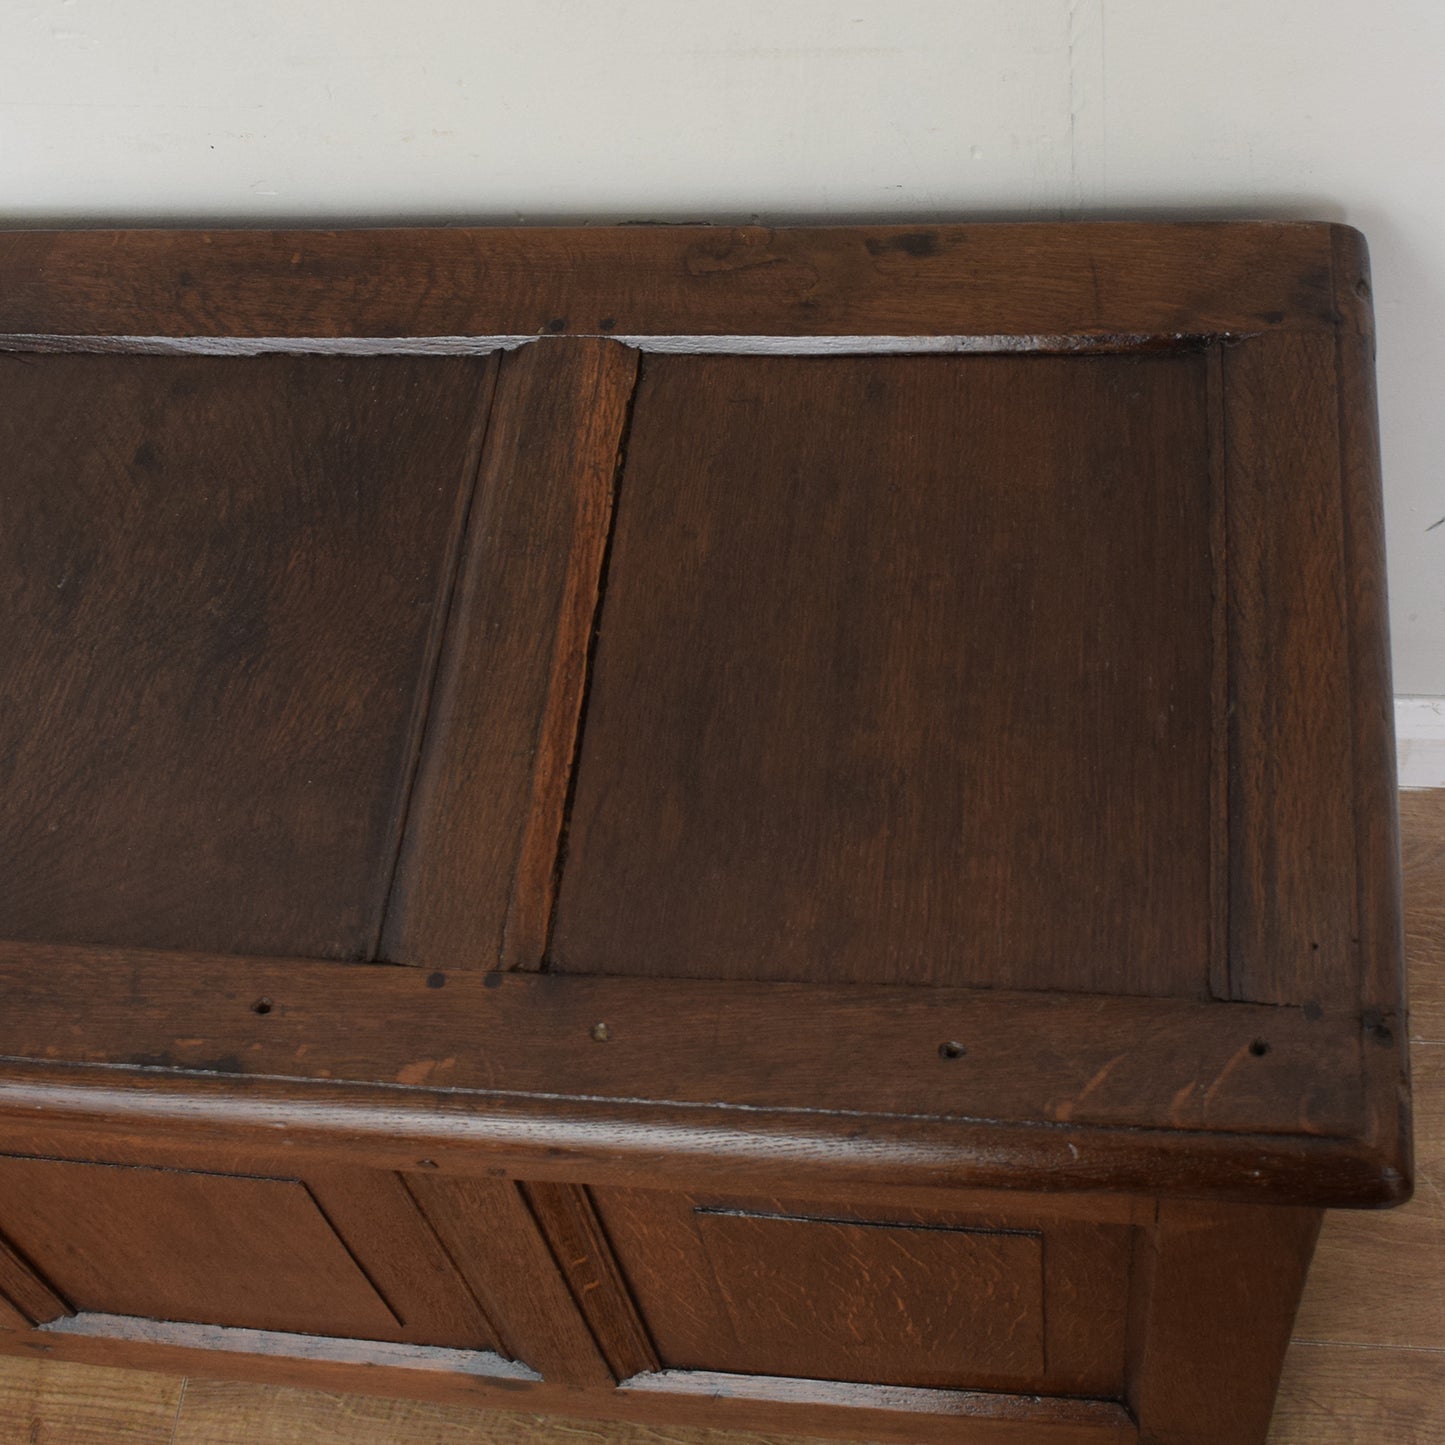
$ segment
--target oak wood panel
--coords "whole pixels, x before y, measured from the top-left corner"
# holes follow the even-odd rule
[[[374,1170],[307,1170],[305,1186],[354,1256],[361,1262],[401,1322],[401,1328],[383,1338],[469,1350],[503,1352],[498,1333],[467,1286],[398,1175]]]
[[[1342,1212],[1327,1216],[1311,1281],[1302,1304],[1295,1334],[1301,1339],[1371,1345],[1405,1345],[1445,1350],[1445,1175],[1445,1045],[1417,1044],[1414,1049],[1416,1120],[1419,1180],[1415,1198],[1399,1210],[1361,1216]]]
[[[506,1354],[529,1365],[549,1381],[574,1386],[611,1386],[615,1379],[575,1305],[551,1251],[517,1186],[511,1182],[453,1179],[419,1173],[408,1176],[408,1187],[472,1290],[500,1330]]]
[[[1139,357],[647,358],[634,409],[552,949],[555,967],[570,972],[860,983],[967,985],[1203,998],[1209,994],[1212,723],[1210,491],[1203,354]]]
[[[433,969],[537,967],[545,950],[587,660],[611,515],[614,479],[638,354],[605,340],[530,346],[503,359],[468,539],[383,943],[384,957]]]
[[[78,1310],[365,1338],[387,1338],[398,1322],[304,1189],[298,1182],[155,1170],[0,1156],[0,1215],[7,1233],[46,1281]]]
[[[670,227],[387,230],[6,232],[0,238],[0,334],[370,337],[597,334],[996,335],[1120,338],[1334,327],[1340,316],[1332,286],[1333,238],[1346,228],[1314,224],[1246,223],[1164,225],[1108,222],[1081,224],[896,225],[842,228]],[[1368,308],[1351,307],[1347,325],[1368,324]]]
[[[173,1445],[173,1433],[186,1384],[182,1378],[128,1369],[71,1365],[42,1359],[0,1358],[0,1438],[27,1445]]]
[[[646,1221],[624,1204],[621,1214],[607,1203],[609,1227],[620,1233],[622,1257],[666,1367],[932,1388],[997,1387],[1010,1379],[1034,1384],[1045,1374],[1043,1240],[1036,1232],[963,1229],[903,1222],[852,1222],[811,1215],[712,1210],[657,1198]]]
[[[1139,1233],[1133,1281],[1130,1362],[1126,1399],[1140,1426],[1140,1439],[1154,1445],[1265,1445],[1280,1370],[1322,1217],[1318,1211],[1270,1207],[1223,1210],[1182,1201],[1163,1201],[1156,1229]]]
[[[605,1225],[663,1361],[668,1367],[879,1382],[887,1384],[1007,1390],[1021,1385],[1051,1395],[1113,1398],[1122,1390],[1130,1231],[1036,1218],[995,1195],[990,1209],[927,1211],[697,1192],[686,1194],[610,1189],[593,1191]]]
[[[631,1296],[588,1190],[584,1186],[534,1180],[521,1186],[524,1197],[543,1232],[574,1297],[614,1374],[620,1379],[661,1368],[656,1350]]]
[[[1400,1445],[1445,1445],[1445,1352],[1408,1349],[1336,1347],[1296,1342],[1287,1354],[1268,1445]]]
[[[1350,711],[1326,704],[1350,688],[1335,339],[1279,336],[1255,339],[1225,352],[1230,626],[1231,996],[1260,1002],[1346,1004],[1360,996],[1354,757]],[[1389,875],[1390,859],[1378,855],[1373,861]],[[1400,965],[1387,949],[1382,970]],[[1367,705],[1383,705],[1371,692]]]
[[[0,540],[6,602],[0,661],[6,705],[0,709],[0,847],[7,861],[0,936],[360,959],[373,951],[394,855],[451,548],[471,482],[491,363],[475,359],[0,356],[0,450],[6,457],[6,522]]]
[[[35,1269],[4,1237],[0,1235],[0,1320],[8,1319],[12,1328],[28,1327],[31,1322],[44,1323],[69,1313],[71,1308],[37,1273]]]

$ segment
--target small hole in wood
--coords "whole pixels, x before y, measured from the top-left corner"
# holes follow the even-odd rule
[[[594,1041],[603,1042],[607,1041],[610,1037],[610,1031],[606,1022],[599,1022],[594,1024],[590,1032],[590,1036]]]
[[[966,1046],[958,1042],[949,1040],[940,1044],[938,1051],[940,1058],[947,1060],[955,1060],[965,1056],[967,1052]]]
[[[1262,1057],[1266,1055],[1270,1052],[1270,1045],[1265,1039],[1255,1039],[1250,1045],[1250,1053],[1256,1057]]]
[[[272,1012],[274,1006],[272,1000],[264,997],[255,1001],[251,1006],[252,1012],[258,1015],[266,1015]]]
[[[1357,296],[1363,299],[1368,299],[1370,295],[1370,284],[1367,278],[1360,278],[1356,283],[1354,288]]]

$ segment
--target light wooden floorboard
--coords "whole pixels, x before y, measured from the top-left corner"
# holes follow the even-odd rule
[[[1292,1347],[1281,1384],[1269,1445],[1445,1445],[1445,1352],[1381,1348],[1359,1348],[1298,1342]]]
[[[0,1359],[0,1440],[6,1445],[171,1445],[185,1383],[178,1379],[136,1371],[94,1367],[78,1367],[35,1360],[4,1357]]]
[[[1285,1368],[1270,1445],[1445,1445],[1445,797],[1445,792],[1402,795],[1419,1183],[1415,1200],[1401,1211],[1330,1215]],[[560,1420],[230,1383],[181,1381],[143,1373],[0,1358],[0,1445],[293,1445],[705,1445],[791,1445],[781,1437]]]
[[[804,1445],[787,1437],[584,1421],[490,1412],[485,1414],[463,1408],[273,1388],[240,1383],[190,1382],[172,1445],[343,1445],[514,1445],[682,1445]]]
[[[1335,1212],[1328,1214],[1294,1333],[1299,1340],[1367,1345],[1445,1348],[1445,1118],[1445,1045],[1415,1045],[1413,1049],[1417,1167],[1416,1194],[1408,1206],[1384,1212]]]

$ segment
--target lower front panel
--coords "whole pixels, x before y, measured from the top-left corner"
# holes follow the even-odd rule
[[[1007,1214],[842,1207],[823,1201],[597,1189],[592,1197],[631,1296],[666,1368],[792,1377],[917,1388],[1022,1390],[1052,1394],[1117,1395],[1122,1391],[1130,1246],[1129,1228]]]
[[[460,1177],[429,1166],[405,1173],[227,1159],[208,1170],[155,1160],[76,1160],[0,1155],[0,1351],[521,1409],[882,1440],[1091,1445],[1142,1438],[1127,1399],[1201,1422],[1188,1445],[1224,1438],[1206,1418],[1217,1380],[1258,1375],[1239,1445],[1262,1435],[1316,1217],[1278,1210],[1177,1207],[1174,1233],[1128,1202],[969,1193],[954,1208],[897,1203]],[[1256,1299],[1266,1267],[1281,1275],[1266,1312]]]

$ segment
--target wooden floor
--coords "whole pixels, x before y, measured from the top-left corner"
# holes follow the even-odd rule
[[[1416,1200],[1398,1212],[1329,1215],[1285,1372],[1271,1445],[1445,1445],[1445,1032],[1445,791],[1402,795],[1419,1175]],[[782,1445],[781,1438],[556,1420],[200,1380],[0,1358],[0,1445],[413,1445],[708,1445]]]

